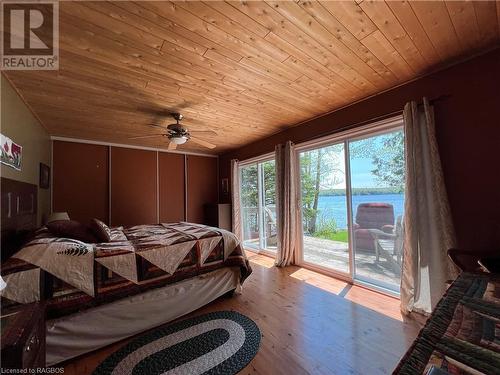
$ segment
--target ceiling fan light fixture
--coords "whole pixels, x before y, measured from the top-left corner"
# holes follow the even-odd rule
[[[186,143],[188,139],[186,136],[171,136],[170,139],[170,141],[178,145],[180,145]]]

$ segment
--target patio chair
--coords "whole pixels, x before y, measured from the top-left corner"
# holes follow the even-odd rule
[[[401,265],[404,241],[404,228],[402,216],[397,217],[393,233],[387,233],[377,229],[371,229],[370,232],[374,239],[374,243],[376,259],[375,262],[378,263],[381,255],[387,260],[394,272],[401,274]]]
[[[354,243],[356,251],[360,250],[373,252],[377,249],[374,243],[374,237],[371,230],[375,229],[387,233],[393,233],[394,229],[394,209],[392,204],[384,203],[362,203],[357,208],[354,226]]]
[[[277,243],[277,222],[275,213],[268,207],[266,207],[268,206],[264,207],[264,211],[267,218],[267,220],[265,220],[266,226],[266,234],[268,238],[268,245],[275,246]]]

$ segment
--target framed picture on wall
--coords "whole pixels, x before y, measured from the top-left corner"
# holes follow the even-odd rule
[[[1,163],[9,166],[17,170],[21,170],[22,151],[22,147],[14,142],[8,137],[0,133],[1,155],[0,159]]]
[[[40,163],[39,185],[40,188],[47,189],[50,187],[50,168],[49,166],[42,163]]]

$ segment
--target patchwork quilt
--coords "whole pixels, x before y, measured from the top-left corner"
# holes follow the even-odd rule
[[[426,324],[413,344],[394,371],[394,375],[446,374],[461,375],[476,375],[480,374],[495,375],[500,375],[500,274],[477,274],[463,273],[452,284],[436,307]]]
[[[2,265],[1,273],[8,286],[2,291],[2,308],[11,308],[18,304],[28,303],[41,300],[47,300],[48,319],[59,317],[185,279],[225,267],[239,267],[241,271],[241,283],[251,272],[250,265],[235,235],[225,230],[198,224],[181,222],[149,225],[140,225],[127,228],[119,227],[111,229],[111,241],[107,243],[90,244],[70,239],[54,237],[45,229],[41,229],[32,240]]]

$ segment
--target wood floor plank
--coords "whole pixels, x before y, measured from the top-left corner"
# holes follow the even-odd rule
[[[262,333],[261,347],[255,357],[240,374],[321,374],[342,374],[365,375],[390,373],[416,336],[420,325],[413,321],[404,322],[399,311],[399,301],[393,298],[299,267],[275,268],[272,258],[247,252],[254,272],[244,284],[243,294],[228,298],[222,298],[188,315],[194,316],[213,311],[236,310],[248,316],[256,322]],[[64,367],[66,375],[89,375],[97,365],[129,340],[125,340],[66,363]]]

